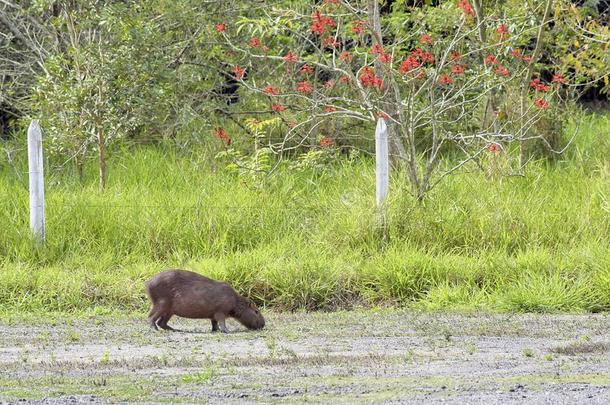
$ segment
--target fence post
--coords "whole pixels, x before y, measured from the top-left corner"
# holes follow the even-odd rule
[[[389,167],[388,144],[388,133],[387,126],[383,118],[378,118],[375,135],[376,155],[376,204],[378,212],[378,223],[383,233],[383,238],[387,240],[386,213],[386,207],[385,202],[387,198],[389,190]]]
[[[33,120],[29,126],[27,135],[28,153],[29,187],[30,215],[30,227],[33,237],[39,242],[44,242],[45,238],[45,223],[44,200],[44,181],[43,164],[42,133],[37,121]]]

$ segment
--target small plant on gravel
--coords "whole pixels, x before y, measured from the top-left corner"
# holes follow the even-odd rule
[[[522,353],[523,353],[524,356],[530,358],[534,357],[534,352],[533,350],[529,348],[525,348]]]
[[[182,381],[186,383],[200,383],[207,382],[213,379],[216,373],[216,368],[212,363],[204,370],[200,372],[192,374],[187,374],[182,376]]]
[[[73,343],[78,342],[80,341],[82,337],[81,334],[75,331],[73,331],[69,333],[66,338],[67,341]]]
[[[105,351],[102,355],[100,359],[100,364],[105,365],[107,365],[108,364],[110,359],[110,355],[109,351]]]
[[[552,361],[554,360],[554,356],[550,353],[547,353],[544,357],[545,360],[548,361]]]

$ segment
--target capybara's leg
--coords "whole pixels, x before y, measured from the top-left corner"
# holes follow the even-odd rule
[[[151,329],[156,330],[154,331],[158,330],[156,323],[161,313],[161,309],[160,309],[153,307],[153,309],[151,309],[150,314],[148,318],[148,321]]]
[[[172,315],[170,314],[165,314],[158,320],[157,324],[160,328],[164,330],[174,331],[176,330],[168,325],[167,324]]]
[[[216,320],[218,324],[220,331],[224,333],[228,333],[228,330],[225,323],[225,315],[221,313],[216,313],[214,316],[214,320]]]
[[[219,330],[218,326],[218,322],[216,320],[212,319],[211,321],[212,325],[212,332],[217,332]]]

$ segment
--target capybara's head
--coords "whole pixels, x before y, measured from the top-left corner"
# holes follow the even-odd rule
[[[235,317],[238,321],[249,329],[254,330],[262,329],[265,325],[265,321],[264,318],[255,304],[251,300],[247,299],[247,303],[242,310],[239,317]]]

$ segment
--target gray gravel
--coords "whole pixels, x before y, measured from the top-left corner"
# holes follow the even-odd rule
[[[559,404],[567,403],[610,404],[610,318],[606,315],[513,315],[420,313],[395,310],[368,310],[330,313],[267,313],[267,328],[261,332],[250,332],[234,322],[228,326],[234,331],[227,335],[210,333],[209,321],[174,319],[169,323],[187,332],[152,332],[147,328],[144,316],[118,319],[103,317],[80,319],[53,318],[33,323],[20,320],[0,321],[0,403],[35,404],[156,403],[360,403]]]

